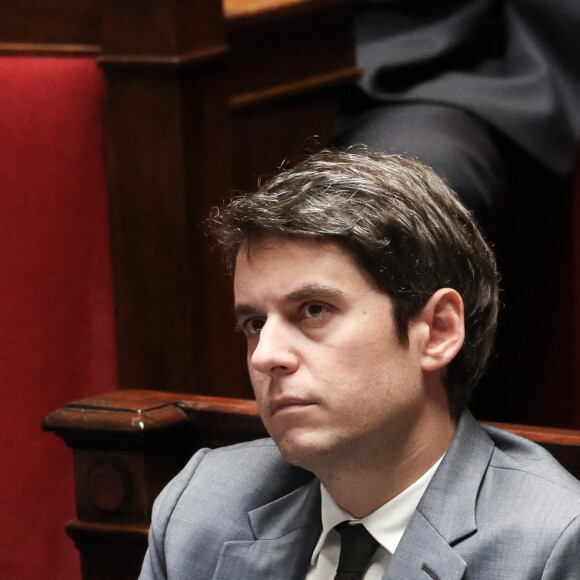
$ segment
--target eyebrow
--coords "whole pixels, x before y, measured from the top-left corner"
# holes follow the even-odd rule
[[[257,314],[258,310],[252,306],[245,304],[240,304],[235,306],[234,310],[234,314],[237,319],[252,315]]]
[[[309,284],[290,293],[283,297],[283,302],[287,304],[292,304],[297,302],[301,302],[305,300],[319,300],[338,299],[344,296],[344,293],[339,289],[317,284]],[[260,310],[249,304],[242,303],[235,306],[234,310],[234,314],[238,319],[248,316],[257,314]]]
[[[340,298],[345,294],[339,289],[317,284],[311,284],[292,292],[284,297],[284,303],[292,303],[310,299],[323,299]]]

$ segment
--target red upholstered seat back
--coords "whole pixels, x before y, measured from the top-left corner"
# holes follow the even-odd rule
[[[69,59],[0,57],[0,383],[2,407],[0,482],[2,543],[0,549],[0,578],[80,578],[78,555],[62,527],[75,511],[71,456],[57,439],[41,435],[41,422],[46,413],[70,400],[117,388],[103,146],[103,104],[104,84],[94,59]]]

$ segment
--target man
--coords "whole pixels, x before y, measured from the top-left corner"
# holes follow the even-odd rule
[[[272,179],[255,194],[236,199],[213,217],[214,229],[234,272],[235,311],[239,328],[247,338],[249,371],[261,415],[272,439],[198,453],[156,501],[142,579],[378,579],[573,580],[580,572],[580,484],[540,448],[515,436],[478,424],[465,408],[469,392],[483,372],[493,341],[498,305],[498,284],[494,258],[470,215],[444,183],[422,164],[398,157],[378,154],[323,152]],[[367,552],[356,565],[349,561],[354,546],[362,543]]]

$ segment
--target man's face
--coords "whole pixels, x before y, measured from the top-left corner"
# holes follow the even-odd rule
[[[249,374],[263,421],[287,461],[314,471],[321,463],[352,457],[375,457],[387,447],[395,448],[412,426],[425,400],[420,359],[420,332],[411,324],[409,331],[409,344],[401,344],[397,336],[389,297],[377,289],[369,276],[358,267],[347,253],[337,245],[293,238],[271,238],[241,249],[237,258],[234,286],[237,322],[247,338]]]

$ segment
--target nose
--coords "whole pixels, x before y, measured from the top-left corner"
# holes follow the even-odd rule
[[[298,368],[298,356],[295,347],[296,338],[290,325],[274,316],[269,316],[260,332],[257,344],[249,355],[249,365],[258,372],[272,376],[292,373]]]

